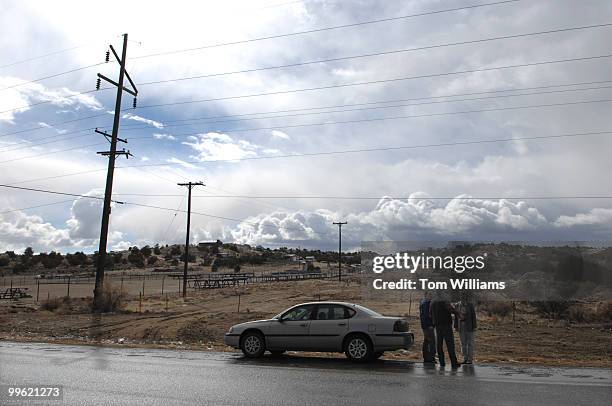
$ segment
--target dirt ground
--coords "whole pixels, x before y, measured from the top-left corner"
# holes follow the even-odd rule
[[[128,299],[122,312],[92,316],[88,311],[89,298],[72,298],[66,302],[59,300],[59,306],[52,311],[44,310],[33,300],[21,302],[0,302],[0,339],[7,340],[154,347],[224,351],[235,351],[223,345],[223,335],[231,325],[244,321],[270,317],[299,302],[322,300],[341,300],[360,303],[386,315],[403,316],[408,318],[417,343],[410,351],[399,351],[385,354],[385,358],[421,360],[420,347],[422,336],[417,316],[418,305],[416,296],[411,303],[403,302],[384,303],[362,299],[359,284],[324,280],[309,280],[298,282],[264,283],[216,290],[190,291],[187,299],[183,300],[176,291],[166,294],[149,294],[140,303],[138,296]],[[514,324],[511,316],[501,317],[482,311],[478,312],[479,328],[476,334],[476,362],[525,363],[556,365],[587,366],[612,368],[612,327],[611,323],[581,324],[543,319],[527,311],[518,310]],[[343,356],[337,353],[316,356]]]

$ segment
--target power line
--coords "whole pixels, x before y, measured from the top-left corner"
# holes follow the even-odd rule
[[[163,235],[166,236],[167,236],[170,229],[176,218],[179,211],[182,206],[183,203],[186,196],[186,194],[184,194],[183,193],[182,198],[173,215],[170,222],[167,227]]]
[[[522,64],[509,65],[469,70],[448,72],[426,75],[422,75],[376,80],[323,86],[262,93],[239,95],[205,99],[176,102],[174,102],[144,106],[139,106],[140,109],[144,108],[161,107],[175,105],[182,105],[196,103],[228,100],[284,94],[304,92],[356,86],[378,84],[409,80],[462,74],[504,69],[533,66],[598,59],[608,58],[612,57],[612,54],[594,56],[544,61]],[[54,126],[106,116],[106,113],[90,116],[59,122],[52,123],[48,125]],[[40,130],[48,127],[44,126],[37,127],[1,134],[0,137]],[[602,81],[598,82],[584,82],[585,84],[592,83],[601,83],[609,81]],[[121,111],[127,111],[132,109],[124,109]]]
[[[485,38],[480,39],[417,47],[363,54],[300,62],[289,64],[247,69],[226,72],[222,72],[161,80],[139,83],[138,86],[143,86],[206,78],[239,74],[301,66],[338,61],[363,58],[432,49],[446,47],[479,43],[547,34],[597,28],[610,27],[612,23],[599,24],[573,27],[519,34]],[[14,108],[7,110],[1,112],[4,113],[51,103],[53,101],[42,101],[35,103]],[[89,90],[65,97],[70,98],[95,92],[95,90]],[[102,90],[108,90],[113,88],[103,88]]]
[[[365,21],[354,23],[325,27],[289,33],[265,36],[242,40],[205,45],[197,47],[153,53],[139,56],[133,59],[140,59],[180,53],[189,52],[206,49],[262,41],[272,39],[289,37],[352,27],[367,25],[425,16],[452,12],[510,3],[514,3],[521,0],[508,0],[471,5],[460,7],[432,11],[413,14]]]
[[[91,144],[76,146],[69,148],[41,153],[22,157],[13,158],[1,161],[0,160],[0,164],[4,164],[6,163],[13,162],[25,159],[37,158],[37,157],[50,155],[79,149],[86,148],[94,146],[106,145],[106,143],[95,143]]]
[[[6,113],[24,109],[28,108],[29,109],[37,106],[54,103],[54,100],[48,100],[15,107],[14,107],[4,111],[0,111],[0,113]],[[111,90],[113,88],[102,88],[98,90],[95,89],[93,90],[84,91],[64,96],[61,97],[64,99],[69,99],[92,93],[99,91]]]
[[[71,199],[67,200],[64,200],[51,203],[42,204],[33,206],[26,207],[15,209],[7,210],[0,212],[0,215],[15,212],[28,210],[38,208],[45,207],[62,204],[69,202],[71,202],[75,199]]]
[[[442,147],[506,142],[554,139],[571,138],[585,136],[612,134],[612,130],[607,131],[589,132],[527,137],[506,138],[496,139],[484,139],[467,141],[404,146],[394,146],[333,151],[306,153],[289,154],[269,156],[250,157],[231,159],[224,159],[201,161],[185,161],[185,163],[194,164],[246,161],[271,159],[333,155],[370,152],[378,152],[411,149],[418,149]],[[165,163],[159,163],[143,164],[118,167],[116,168],[150,167],[176,165],[180,163],[169,162]]]
[[[457,97],[519,91],[545,89],[560,87],[588,85],[611,83],[612,80],[603,80],[601,81],[577,82],[562,84],[529,87],[511,88],[477,92],[457,93],[435,96],[426,96],[413,98],[385,100],[368,102],[333,105],[314,107],[305,107],[292,109],[236,114],[232,114],[192,118],[169,120],[164,120],[164,128],[170,126],[166,123],[172,123],[188,121],[199,121],[216,119],[268,114],[287,113],[301,111],[305,111],[345,107],[362,106],[376,104],[393,103]],[[548,92],[541,92],[524,94],[491,96],[494,97],[506,97],[530,95],[587,90],[602,89],[606,89],[610,86],[595,87],[578,89],[561,89]],[[140,124],[125,124],[124,128],[134,129],[135,127],[142,128]],[[446,102],[452,102],[457,100],[449,100]],[[479,99],[470,99],[474,101]]]
[[[359,111],[385,109],[458,102],[486,100],[491,99],[562,93],[581,91],[610,89],[612,86],[596,86],[594,87],[551,90],[537,92],[514,94],[507,94],[460,99],[442,100],[438,100],[426,102],[384,106],[378,106],[326,111],[312,111],[326,108],[358,106],[365,106],[377,104],[429,99],[438,99],[444,97],[454,97],[458,95],[444,96],[436,96],[424,98],[417,98],[394,100],[347,104],[334,106],[316,107],[301,109],[296,109],[234,115],[236,117],[242,117],[256,114],[267,115],[293,111],[311,111],[302,113],[231,119],[226,120],[208,121],[205,125],[243,121],[270,119],[341,113]],[[64,141],[69,139],[80,138],[88,134],[81,134],[67,137],[58,137],[55,135],[35,139],[36,143],[31,145],[31,141],[25,140],[5,147],[0,153],[10,152]],[[197,125],[197,123],[167,124],[167,121],[162,128],[189,126]],[[131,130],[150,129],[148,125],[144,126],[138,125],[134,126],[124,125],[125,128]],[[68,134],[81,133],[85,131],[78,130],[63,134]],[[207,120],[207,118],[198,119],[194,117],[193,121]],[[39,142],[48,139],[54,139],[43,143]],[[138,137],[135,139],[145,139],[149,137]],[[12,146],[20,144],[29,144],[15,147]],[[176,121],[186,121],[189,119],[184,119]],[[226,117],[233,117],[231,114]],[[612,81],[604,81],[608,83]]]
[[[0,89],[2,91],[19,87],[29,84],[36,83],[44,80],[61,76],[80,71],[105,64],[105,62],[100,62],[98,63],[84,66],[53,74],[42,77],[36,79],[30,80],[6,87]]]
[[[102,113],[100,114],[94,115],[67,120],[59,122],[47,123],[47,125],[40,125],[36,127],[20,130],[8,133],[0,134],[0,138],[1,137],[36,131],[47,128],[50,126],[56,126],[81,121],[99,118],[102,117],[108,117],[108,113]],[[91,126],[90,128],[79,130],[80,131],[91,130],[96,128]]]
[[[237,41],[207,45],[198,47],[185,49],[168,51],[139,56],[131,59],[141,59],[164,55],[168,55],[218,47],[266,40],[307,34],[357,26],[371,24],[386,22],[422,16],[452,12],[457,11],[516,2],[521,0],[506,0],[496,2],[473,5],[408,15],[385,18],[335,26],[321,28],[291,33],[280,34]],[[0,88],[0,91],[14,88],[28,84],[34,83],[80,71],[104,64],[106,62],[100,62],[49,75],[17,84],[8,87]]]
[[[612,130],[606,131],[575,133],[555,135],[527,137],[506,138],[489,140],[485,139],[469,141],[429,144],[405,146],[394,146],[356,149],[307,153],[299,153],[278,155],[249,157],[230,159],[214,159],[202,161],[196,160],[188,161],[184,161],[180,163],[175,162],[155,163],[124,166],[117,166],[116,169],[171,166],[180,165],[184,163],[191,164],[210,164],[228,162],[253,161],[272,159],[293,158],[336,155],[358,153],[392,151],[396,150],[419,149],[454,146],[482,144],[519,141],[539,140],[568,138],[597,135],[611,134]],[[104,168],[90,170],[77,172],[40,178],[30,179],[13,183],[17,184],[73,176],[95,172],[99,172],[105,170]],[[10,160],[13,161],[30,158],[37,156],[29,156]],[[55,151],[52,153],[58,153],[64,151]]]
[[[76,194],[64,192],[54,191],[43,189],[19,187],[18,186],[1,184],[0,187],[2,187],[19,190],[36,192],[60,195],[74,196],[74,197],[95,199],[99,200],[103,200],[103,198],[94,196]],[[254,226],[258,226],[258,224],[243,219],[239,219],[228,217],[215,215],[207,213],[192,211],[192,214],[223,220],[226,220]],[[188,211],[184,210],[180,210],[154,205],[130,202],[122,202],[113,200],[113,202],[125,205],[129,205],[139,207],[149,208],[167,211],[177,211],[185,213]],[[294,230],[305,231],[294,227],[286,227],[281,225],[277,225],[278,228],[288,230]],[[314,230],[310,230],[316,234],[330,234],[326,232],[318,232]]]
[[[75,46],[68,48],[51,52],[44,54],[20,60],[10,63],[2,65],[0,65],[0,69],[1,69],[32,61],[63,53],[78,49],[83,47],[83,45],[79,45],[81,46]]]
[[[140,109],[177,105],[181,105],[205,102],[226,100],[284,94],[312,91],[346,87],[376,84],[418,79],[457,75],[497,70],[518,68],[521,67],[538,66],[552,64],[609,58],[612,54],[563,59],[500,66],[448,72],[403,77],[351,83],[331,85],[298,89],[293,89],[271,92],[213,98],[172,102],[147,105],[139,106]]]
[[[425,102],[383,106],[366,107],[338,110],[334,110],[313,112],[256,117],[246,118],[241,118],[206,122],[205,125],[236,122],[243,121],[258,120],[304,116],[350,112],[359,111],[387,109],[447,103],[473,101],[486,100],[490,99],[514,97],[549,94],[593,90],[598,90],[611,89],[612,86],[599,86],[595,87],[572,89],[563,89],[552,91],[547,91],[517,94],[499,95],[472,98],[445,100],[440,100]],[[172,127],[193,126],[198,125],[198,123],[184,123],[182,124],[164,124],[164,128]],[[131,130],[147,129],[151,126],[137,126],[133,127],[127,126],[125,127]],[[344,106],[349,106],[368,105],[374,103],[357,103]],[[277,112],[268,112],[260,114],[274,114]],[[383,103],[390,103],[390,101]],[[313,109],[306,109],[307,111]]]
[[[15,184],[21,184],[34,182],[44,180],[48,180],[68,177],[97,172],[106,171],[108,168],[99,168],[97,169],[88,170],[84,171],[74,172],[63,174],[50,176],[39,178],[30,179],[11,183]]]
[[[287,199],[298,200],[380,200],[388,198],[395,200],[498,200],[562,200],[585,199],[612,199],[612,195],[587,195],[565,196],[469,196],[457,195],[459,196],[435,197],[393,196],[392,195],[372,196],[365,196],[311,195],[213,195],[193,195],[192,198],[228,198],[237,197],[245,199],[282,200]],[[128,193],[119,193],[118,196],[151,197],[179,197],[182,195],[174,194],[150,194]]]
[[[514,110],[565,106],[596,103],[612,102],[612,99],[600,99],[598,100],[589,100],[569,102],[541,104],[522,106],[515,106],[484,109],[465,110],[461,111],[436,113],[431,113],[415,115],[405,115],[386,117],[381,117],[361,119],[338,121],[332,121],[316,123],[310,123],[286,125],[280,125],[264,127],[241,128],[222,131],[227,134],[264,130],[299,128],[317,126],[360,123],[419,118],[453,115]],[[199,135],[202,131],[193,133],[172,134],[176,137],[181,137]],[[131,140],[144,139],[150,139],[149,135],[142,137],[132,137]]]
[[[280,69],[323,63],[388,55],[418,51],[462,45],[473,44],[518,38],[564,32],[607,27],[612,26],[612,23],[599,24],[556,29],[543,31],[484,38],[479,39],[439,44],[385,51],[338,57],[308,61],[272,66],[247,69],[232,71],[190,76],[139,83],[138,86],[143,86],[206,78],[256,72],[260,71]]]
[[[1,187],[18,190],[36,192],[68,196],[98,200],[104,200],[103,197],[80,194],[77,194],[65,192],[54,191],[36,188],[32,188],[16,186],[14,185],[0,184],[0,188]],[[124,202],[120,201],[113,200],[114,203],[120,204],[124,204]]]

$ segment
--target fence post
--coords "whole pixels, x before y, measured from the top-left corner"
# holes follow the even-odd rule
[[[70,290],[71,278],[69,275],[68,279],[67,288],[67,297],[70,297]]]
[[[145,279],[143,279],[142,293],[143,297],[145,293]]]
[[[40,285],[40,281],[41,280],[37,279],[37,288],[36,301],[38,304],[39,300],[39,295]]]
[[[412,315],[411,314],[412,298],[412,292],[410,292],[409,297],[409,303],[408,316]]]
[[[164,290],[165,274],[162,279],[162,283],[161,292],[162,296],[164,294]]]
[[[139,313],[142,313],[142,292],[139,292]]]

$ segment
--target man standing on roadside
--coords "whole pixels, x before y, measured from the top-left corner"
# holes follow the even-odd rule
[[[453,325],[452,314],[456,314],[461,320],[461,317],[457,311],[447,300],[436,300],[430,305],[431,310],[430,314],[435,328],[437,349],[440,366],[445,367],[445,359],[443,346],[445,342],[451,363],[453,369],[458,368],[460,365],[456,357],[453,330]]]
[[[461,300],[457,306],[457,310],[461,316],[461,320],[458,316],[455,319],[455,326],[459,333],[461,344],[461,348],[464,359],[463,364],[472,364],[474,356],[474,336],[477,325],[475,309],[470,297],[466,291]]]
[[[431,302],[431,294],[426,291],[419,305],[420,319],[421,326],[423,333],[423,341],[422,350],[424,363],[428,364],[435,363],[435,350],[436,346],[435,341],[435,333],[430,312]]]

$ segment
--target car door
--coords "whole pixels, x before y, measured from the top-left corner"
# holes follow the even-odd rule
[[[267,345],[269,349],[288,350],[310,350],[309,330],[312,314],[315,306],[311,304],[309,305],[301,305],[290,309],[273,322],[270,327],[269,332],[266,336]]]
[[[351,315],[350,309],[338,304],[319,304],[315,310],[310,326],[310,339],[313,350],[320,351],[341,351],[343,337],[348,330],[348,319]]]

